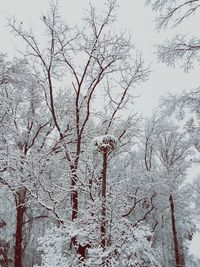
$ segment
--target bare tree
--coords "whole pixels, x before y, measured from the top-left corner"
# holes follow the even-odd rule
[[[200,43],[199,37],[192,36],[188,36],[188,32],[183,34],[178,34],[173,38],[164,42],[164,44],[158,46],[158,57],[160,61],[165,63],[170,66],[174,67],[177,63],[181,63],[181,67],[187,72],[193,67],[194,63],[199,61],[199,57]],[[158,29],[162,28],[162,27],[166,28],[171,23],[174,27],[180,24],[191,16],[195,16],[199,11],[200,4],[199,0],[181,1],[174,1],[162,0],[154,1],[148,0],[146,4],[152,5],[153,9],[158,12],[157,25]]]
[[[158,60],[170,66],[174,67],[180,63],[182,68],[187,72],[196,67],[195,63],[199,63],[200,40],[198,36],[191,36],[189,32],[182,34],[178,34],[171,39],[166,41],[157,47],[158,56]],[[162,98],[160,106],[170,115],[175,115],[178,120],[184,119],[187,111],[190,110],[191,116],[186,123],[185,128],[190,139],[195,148],[199,151],[199,137],[198,139],[199,131],[199,87],[191,90],[182,92],[183,93],[175,95],[173,94],[169,94]],[[172,1],[160,0],[154,1],[148,0],[147,3],[152,6],[154,10],[158,12],[158,20],[157,18],[158,27],[168,27],[171,23],[175,27],[188,19],[192,19],[199,11],[200,4],[199,0],[183,1]]]
[[[176,1],[170,0],[147,0],[146,2],[147,4],[152,6],[153,10],[154,10],[160,13],[159,14],[157,20],[157,24],[158,28],[163,27],[167,27],[170,22],[174,26],[176,26],[185,20],[192,15],[194,15],[198,10],[200,6],[200,1],[198,0],[174,0]]]
[[[46,46],[41,45],[31,30],[25,30],[22,24],[13,19],[9,20],[9,25],[14,34],[22,38],[28,46],[28,51],[23,53],[32,65],[36,72],[46,96],[46,102],[51,113],[52,119],[58,134],[57,141],[65,155],[65,158],[69,165],[71,174],[71,220],[75,221],[78,217],[79,201],[78,190],[80,182],[78,175],[79,162],[84,150],[84,142],[87,128],[93,117],[94,100],[99,91],[105,88],[106,82],[110,97],[114,106],[111,114],[107,120],[107,134],[119,112],[125,105],[132,94],[131,91],[133,85],[146,79],[148,75],[148,69],[144,68],[141,56],[134,52],[134,48],[128,35],[124,32],[116,33],[112,30],[112,26],[116,18],[116,1],[108,0],[105,5],[105,10],[102,14],[98,14],[94,7],[91,5],[84,18],[84,26],[81,30],[77,27],[71,28],[62,21],[59,15],[57,2],[50,2],[50,11],[41,19],[47,35]],[[62,113],[58,110],[57,98],[58,94],[57,86],[58,80],[65,82],[70,89],[73,100],[71,104],[72,109],[71,120],[72,124],[63,125],[60,119],[60,115],[65,112],[62,106]],[[72,237],[72,242],[78,253],[84,258],[85,254],[77,242],[76,237]],[[69,134],[71,130],[74,135],[73,145],[70,145]],[[109,90],[116,86],[119,94]],[[66,92],[63,96],[67,99],[69,97]]]
[[[15,267],[22,267],[22,262],[24,242],[24,228],[27,206],[27,204],[31,197],[31,188],[34,183],[34,180],[32,176],[32,170],[30,167],[33,162],[34,155],[37,151],[38,155],[43,148],[43,143],[49,131],[51,131],[51,119],[46,112],[46,118],[42,118],[40,112],[46,110],[42,104],[43,100],[43,95],[38,93],[38,85],[34,77],[29,70],[27,61],[17,59],[12,63],[4,61],[4,67],[2,72],[1,95],[0,93],[2,106],[1,113],[1,121],[0,126],[1,132],[0,136],[1,140],[0,144],[1,148],[0,160],[1,158],[0,174],[1,172],[0,183],[7,187],[13,195],[15,201],[14,205],[16,210],[16,219],[15,236],[14,255]]]

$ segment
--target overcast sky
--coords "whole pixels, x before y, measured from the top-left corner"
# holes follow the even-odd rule
[[[161,43],[167,38],[177,32],[190,33],[195,35],[199,29],[194,25],[198,25],[198,17],[194,17],[190,23],[188,22],[177,28],[158,32],[155,29],[155,25],[154,21],[155,16],[149,7],[145,7],[145,0],[118,0],[119,7],[118,12],[118,28],[126,28],[131,34],[136,46],[143,54],[146,64],[151,64],[152,73],[148,81],[139,86],[136,90],[136,94],[140,95],[140,98],[138,98],[135,106],[135,110],[149,116],[158,104],[158,98],[168,92],[177,93],[188,89],[195,88],[199,86],[200,69],[198,65],[197,67],[187,75],[180,68],[172,69],[156,62],[155,45]],[[1,52],[6,52],[10,55],[14,55],[16,47],[20,48],[20,44],[18,40],[13,37],[6,26],[7,22],[6,17],[15,16],[24,23],[32,25],[36,32],[40,30],[38,22],[40,15],[46,11],[48,7],[48,0],[0,0],[0,29],[1,43],[0,41]],[[89,0],[58,0],[63,18],[70,24],[79,23],[84,9],[88,7]],[[102,0],[90,0],[97,8],[101,8],[104,1]],[[195,244],[197,252],[198,250],[197,243],[198,245],[199,239]]]
[[[145,6],[145,0],[132,0],[130,1],[118,0],[119,7],[118,12],[118,24],[120,28],[126,28],[131,34],[134,42],[139,50],[142,51],[144,59],[147,64],[151,64],[152,73],[148,81],[144,83],[136,89],[136,94],[140,95],[140,97],[137,101],[135,107],[136,111],[149,115],[158,104],[159,97],[167,92],[179,92],[182,90],[198,87],[199,83],[199,67],[190,73],[186,74],[178,68],[172,69],[156,62],[155,45],[160,43],[175,32],[181,31],[185,33],[187,32],[194,33],[198,30],[195,26],[195,19],[190,24],[188,23],[174,30],[156,32],[154,20],[155,16],[152,12],[150,8]],[[10,55],[14,53],[15,48],[20,46],[19,41],[13,37],[5,26],[7,22],[6,18],[13,15],[25,23],[32,24],[35,31],[39,31],[38,17],[46,11],[48,6],[48,0],[18,0],[0,0],[0,25],[1,41],[0,45],[2,50],[6,52]],[[84,9],[88,6],[89,0],[59,0],[62,15],[69,24],[79,23]],[[101,8],[104,1],[96,0],[91,1],[97,8]]]

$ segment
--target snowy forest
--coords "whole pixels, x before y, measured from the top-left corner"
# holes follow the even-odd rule
[[[129,267],[199,267],[200,261],[190,254],[189,246],[198,230],[198,220],[200,213],[200,181],[197,175],[191,177],[187,174],[199,163],[200,143],[200,88],[193,88],[178,94],[169,94],[162,97],[156,110],[148,118],[134,110],[134,104],[137,100],[136,87],[151,78],[151,66],[147,64],[140,51],[140,47],[136,47],[128,31],[115,28],[119,6],[116,0],[106,0],[102,10],[97,9],[91,0],[78,25],[68,25],[60,12],[59,1],[51,0],[47,12],[39,17],[41,34],[16,17],[8,18],[8,27],[12,35],[24,45],[15,57],[0,52],[0,267]],[[200,38],[192,36],[178,34],[155,48],[157,61],[172,67],[177,66],[188,72],[199,63]],[[155,26],[161,31],[171,26],[175,27],[189,19],[199,11],[200,0],[147,0],[146,5],[153,10],[155,17]]]

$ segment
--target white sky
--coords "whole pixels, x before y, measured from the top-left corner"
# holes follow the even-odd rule
[[[137,101],[134,109],[149,116],[158,104],[159,97],[167,92],[181,92],[182,90],[194,88],[198,87],[200,83],[199,78],[200,67],[198,65],[194,70],[187,74],[177,68],[173,69],[167,67],[163,64],[156,63],[155,49],[153,45],[161,43],[168,37],[172,36],[176,32],[192,33],[193,34],[198,33],[199,29],[194,26],[199,25],[198,20],[198,16],[193,18],[193,22],[184,24],[180,27],[166,31],[167,32],[161,31],[159,33],[155,30],[154,15],[149,7],[144,6],[145,0],[118,0],[119,7],[118,14],[118,24],[120,28],[126,27],[128,31],[132,34],[134,42],[139,50],[142,50],[145,62],[149,64],[151,63],[152,74],[150,76],[149,80],[137,88],[136,94],[140,94],[140,98]],[[32,25],[36,32],[40,30],[37,22],[40,15],[46,11],[48,6],[48,0],[0,0],[0,34],[1,38],[0,47],[0,52],[8,52],[9,55],[14,55],[14,50],[16,47],[20,48],[20,43],[9,33],[9,29],[4,26],[7,24],[6,17],[15,15],[19,20]],[[61,12],[64,18],[69,24],[73,24],[79,22],[82,15],[83,9],[87,8],[89,0],[59,0],[59,3],[62,8]],[[91,0],[92,4],[98,7],[102,6],[104,0]],[[200,239],[197,239],[193,244],[193,252],[200,242]]]
[[[154,15],[149,7],[144,7],[145,0],[118,0],[119,7],[118,14],[118,24],[120,28],[126,27],[128,31],[132,34],[135,43],[138,49],[142,51],[146,63],[151,65],[152,73],[148,81],[144,83],[136,89],[136,94],[141,96],[137,101],[135,107],[136,111],[149,115],[156,106],[157,106],[159,97],[167,92],[179,92],[182,90],[198,87],[199,83],[199,67],[187,75],[182,70],[168,68],[163,64],[156,63],[155,49],[154,45],[160,43],[169,36],[176,31],[181,31],[193,33],[198,30],[196,26],[194,28],[195,22],[188,24],[188,23],[174,30],[162,31],[159,33],[155,30]],[[0,31],[1,41],[0,45],[1,49],[11,54],[18,45],[19,48],[19,42],[9,33],[9,29],[4,26],[7,24],[6,17],[15,15],[17,18],[25,23],[32,24],[35,30],[39,31],[38,19],[42,12],[46,11],[48,4],[48,0],[5,0],[0,0]],[[60,6],[62,7],[61,11],[67,22],[72,23],[80,22],[80,20],[83,10],[88,7],[89,0],[59,0]],[[100,7],[104,1],[96,0],[90,0],[95,6]]]

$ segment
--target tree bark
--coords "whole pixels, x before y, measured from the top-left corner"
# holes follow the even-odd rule
[[[72,167],[71,169],[72,173],[71,184],[71,204],[72,212],[71,217],[72,221],[76,219],[77,219],[78,211],[78,192],[76,187],[77,185],[77,180],[76,169]]]
[[[101,217],[102,215],[101,222],[101,245],[104,250],[106,246],[106,188],[107,180],[106,182],[107,166],[107,152],[103,153],[103,163],[102,180],[102,195],[101,193],[102,201],[102,210]]]
[[[26,211],[25,202],[25,194],[26,194],[24,189],[21,189],[23,190],[19,192],[16,197],[16,224],[15,243],[15,267],[22,267],[22,261],[23,243],[23,228],[25,209]]]
[[[78,194],[77,187],[76,189],[78,179],[76,173],[76,168],[73,166],[71,166],[72,177],[71,180],[71,206],[72,210],[71,219],[73,221],[77,219],[78,215]],[[80,246],[82,245],[78,244],[76,236],[74,236],[71,240],[71,241],[73,245],[76,249],[78,256],[80,260],[85,260],[86,255],[86,251],[89,246],[87,243],[85,246]]]
[[[175,216],[175,212],[173,198],[171,194],[169,198],[171,213],[172,230],[173,236],[174,247],[175,257],[176,267],[181,267],[181,264],[179,251],[179,247],[176,228]]]
[[[12,262],[9,260],[8,253],[9,246],[8,242],[7,242],[4,240],[0,240],[0,266],[3,267],[9,267],[9,262]]]

